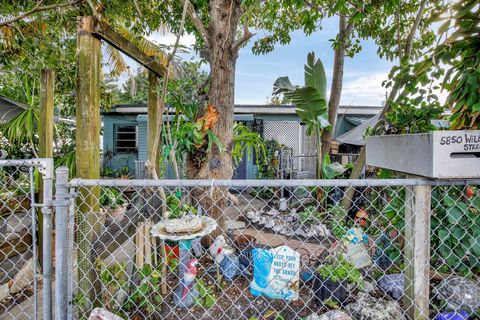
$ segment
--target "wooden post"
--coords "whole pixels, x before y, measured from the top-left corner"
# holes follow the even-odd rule
[[[159,172],[159,148],[154,148],[155,137],[158,133],[161,128],[158,124],[158,117],[162,117],[163,113],[159,115],[159,102],[160,98],[159,85],[159,78],[156,74],[149,70],[148,75],[149,86],[148,91],[148,122],[147,120],[148,130],[147,139],[148,153],[152,152],[152,150],[157,150],[156,154],[151,157],[156,160],[155,163],[155,168],[158,176]],[[151,159],[149,154],[148,159]]]
[[[92,35],[93,17],[77,17],[77,92],[76,125],[76,157],[77,177],[85,179],[98,179],[100,175],[100,99],[101,41]],[[99,292],[99,282],[95,266],[96,259],[94,255],[93,244],[100,230],[100,210],[99,203],[100,191],[99,187],[84,187],[79,189],[79,200],[76,221],[78,221],[78,231],[76,237],[78,244],[78,287],[85,302],[82,307],[80,318],[87,318],[90,311],[97,300]]]
[[[40,93],[39,108],[40,120],[38,125],[39,131],[39,147],[38,154],[40,158],[53,158],[53,139],[54,117],[54,97],[55,75],[54,71],[50,69],[42,69],[40,77]],[[43,249],[43,215],[40,209],[37,211],[38,219],[37,217],[38,225],[38,256],[39,264],[42,265]],[[43,204],[43,179],[39,179],[38,192],[38,202]]]
[[[409,319],[414,320],[425,320],[429,319],[429,296],[430,264],[430,222],[431,200],[431,186],[406,186],[405,213],[405,277],[404,288],[405,294],[403,300],[406,313]]]

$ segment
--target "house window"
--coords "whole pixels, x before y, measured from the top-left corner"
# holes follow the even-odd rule
[[[122,154],[135,153],[137,148],[137,127],[130,125],[114,125],[115,149],[115,154]]]

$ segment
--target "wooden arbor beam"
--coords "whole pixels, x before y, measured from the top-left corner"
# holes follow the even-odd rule
[[[130,57],[158,76],[163,77],[166,72],[166,69],[164,65],[158,62],[158,57],[153,57],[146,54],[136,45],[121,34],[108,24],[93,18],[93,27],[91,31],[92,35],[104,41]],[[153,47],[156,44],[151,43]],[[143,41],[149,42],[147,39]]]

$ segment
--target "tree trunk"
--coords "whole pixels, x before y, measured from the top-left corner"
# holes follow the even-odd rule
[[[411,53],[415,34],[422,19],[426,3],[426,0],[421,1],[417,14],[406,41],[405,47],[405,51],[401,54],[401,49],[399,46],[399,57],[403,57],[405,64],[409,62],[411,58]],[[398,92],[403,85],[401,78],[400,80],[396,80],[392,89],[382,110],[379,118],[374,126],[374,131],[378,130],[380,126],[384,123],[386,113],[390,111],[392,101],[394,101],[397,97]],[[365,145],[361,150],[353,169],[348,179],[358,179],[360,176],[366,163],[366,154]],[[342,199],[342,208],[346,211],[350,209],[353,198],[354,190],[351,186],[345,193],[344,199]],[[399,66],[402,67],[402,61],[399,60]],[[401,97],[404,94],[400,94]]]
[[[212,129],[213,132],[218,138],[225,148],[223,153],[215,146],[200,166],[194,166],[192,159],[197,156],[190,153],[187,165],[187,176],[191,179],[231,179],[233,172],[231,153],[231,145],[233,133],[235,68],[238,54],[236,48],[234,48],[235,36],[241,15],[240,0],[212,0],[210,4],[210,23],[208,28],[209,40],[209,46],[207,50],[207,57],[210,67],[211,80],[208,103],[216,108],[218,112],[218,121]],[[195,200],[204,199],[199,202],[210,216],[216,220],[219,226],[215,232],[210,235],[213,239],[224,232],[225,227],[224,218],[224,210],[227,204],[228,188],[208,188],[192,192]]]
[[[328,118],[331,125],[331,129],[324,129],[321,136],[322,159],[319,160],[322,161],[324,155],[330,153],[331,142],[335,129],[342,90],[343,82],[346,42],[347,42],[352,30],[352,24],[350,23],[346,24],[346,20],[345,16],[339,16],[339,45],[334,51],[334,62],[332,82],[328,108]]]

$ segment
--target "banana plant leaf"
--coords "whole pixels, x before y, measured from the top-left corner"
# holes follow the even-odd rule
[[[297,88],[293,91],[284,94],[292,103],[296,105],[296,113],[307,126],[307,135],[311,135],[316,129],[322,129],[330,126],[328,119],[327,104],[326,100],[322,98],[316,89],[311,87],[305,87],[301,88]]]
[[[307,55],[307,62],[304,67],[305,73],[305,87],[300,87],[296,86],[291,83],[288,77],[279,77],[275,82],[273,86],[273,94],[284,94],[284,97],[296,106],[296,113],[307,126],[306,130],[307,136],[316,132],[319,133],[322,129],[330,127],[328,119],[328,110],[326,92],[326,86],[327,84],[325,71],[322,62],[315,58],[313,51]]]
[[[316,89],[322,99],[327,100],[327,82],[325,70],[323,65],[320,59],[316,59],[314,53],[310,52],[307,56],[307,62],[304,67],[305,87],[311,87]]]
[[[284,76],[285,77],[280,77],[274,82],[273,87],[273,94],[276,95],[286,93],[293,91],[297,88],[297,86],[292,85],[288,77]]]
[[[343,174],[348,168],[344,166],[337,162],[332,163],[329,154],[325,154],[323,158],[322,165],[322,178],[325,179],[333,179]]]

